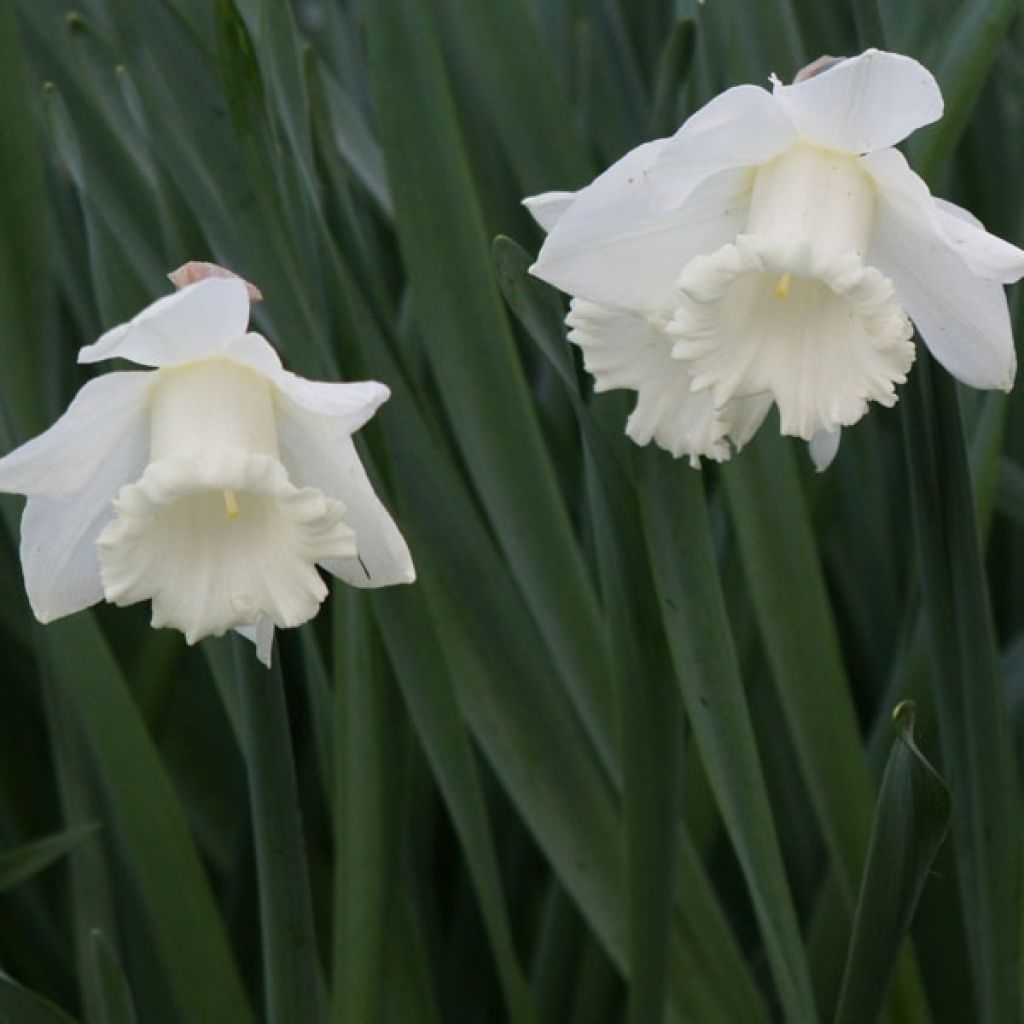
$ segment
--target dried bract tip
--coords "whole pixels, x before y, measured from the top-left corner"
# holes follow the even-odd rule
[[[251,302],[260,302],[263,298],[261,291],[254,285],[242,278],[231,270],[210,262],[198,261],[189,261],[167,275],[169,279],[179,290],[196,282],[210,278],[232,278],[244,281]]]
[[[843,57],[836,57],[825,55],[818,58],[801,69],[796,75],[793,80],[793,84],[797,84],[806,80],[812,78],[847,59]]]

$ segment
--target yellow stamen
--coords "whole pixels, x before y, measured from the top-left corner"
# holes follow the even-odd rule
[[[774,291],[774,295],[779,298],[784,298],[788,297],[791,281],[791,274],[787,272],[781,275]]]
[[[224,490],[223,495],[228,520],[235,520],[240,514],[240,510],[234,490]]]

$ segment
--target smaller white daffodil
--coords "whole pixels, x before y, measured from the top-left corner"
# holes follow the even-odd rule
[[[359,588],[413,582],[416,574],[404,539],[373,491],[351,438],[390,395],[382,383],[315,383],[286,371],[268,341],[248,330],[250,286],[238,278],[205,277],[156,302],[78,353],[82,364],[118,358],[155,369],[109,373],[87,382],[55,425],[0,460],[0,491],[27,495],[21,530],[21,558],[29,601],[38,620],[48,622],[105,600],[120,605],[152,601],[152,625],[179,628],[189,643],[234,629],[255,643],[261,660],[269,664],[274,627],[295,627],[315,615],[327,592],[317,566]]]
[[[599,388],[625,386],[639,395],[630,433],[640,444],[652,439],[675,454],[723,459],[754,431],[773,402],[779,409],[781,432],[806,439],[819,469],[834,458],[842,428],[854,424],[873,402],[891,406],[914,360],[912,322],[935,356],[952,374],[973,387],[1010,389],[1016,360],[1003,285],[1024,276],[1024,252],[988,233],[968,212],[934,197],[893,145],[942,115],[942,97],[932,74],[909,57],[871,50],[853,59],[818,62],[793,86],[773,81],[772,92],[749,84],[727,90],[692,116],[673,137],[641,145],[577,193],[547,193],[524,201],[548,235],[531,272],[573,296],[569,325]],[[579,313],[597,307],[610,311],[600,318]]]

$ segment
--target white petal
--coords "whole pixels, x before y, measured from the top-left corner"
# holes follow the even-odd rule
[[[155,376],[149,372],[117,372],[86,382],[63,415],[47,430],[0,459],[0,491],[58,499],[82,490],[124,444],[133,442],[136,437],[148,439],[148,427],[145,415],[148,395]]]
[[[629,197],[637,183],[645,178],[650,168],[669,140],[657,139],[642,144],[630,150],[594,179],[591,183],[574,193],[546,193],[523,201],[532,210],[532,204],[538,203],[542,206],[549,202],[557,206],[557,197],[572,197],[571,206],[580,205],[579,215],[586,216],[603,207]]]
[[[280,393],[305,410],[335,420],[341,428],[350,434],[361,428],[390,396],[390,391],[384,384],[373,381],[351,382],[325,382],[308,380],[284,369],[274,348],[259,334],[249,333],[231,343],[223,352],[224,356],[242,364],[269,378]]]
[[[896,402],[895,384],[903,382],[914,357],[911,326],[895,302],[893,286],[875,268],[865,267],[856,253],[833,250],[798,239],[774,239],[743,235],[717,252],[694,259],[680,277],[680,304],[668,329],[678,340],[672,354],[688,363],[695,389],[709,388],[717,406],[741,397],[769,393],[779,406],[781,432],[810,439],[818,432],[852,424],[865,413],[869,400],[890,406]]]
[[[577,193],[564,191],[552,191],[525,198],[522,202],[540,226],[545,232],[550,232],[557,222],[577,198]]]
[[[249,299],[246,283],[238,278],[208,278],[158,299],[127,323],[108,330],[97,342],[81,349],[78,358],[82,364],[118,357],[144,365],[158,367],[169,366],[215,355],[245,332],[249,315]]]
[[[263,615],[282,627],[296,626],[314,616],[328,590],[314,566],[326,558],[353,556],[356,542],[340,504],[314,489],[294,487],[282,465],[272,457],[227,448],[203,458],[173,457],[150,463],[137,483],[123,487],[114,503],[115,516],[96,540],[106,600],[123,605],[151,599],[153,626],[171,626],[184,632],[188,643],[241,626],[255,626]]]
[[[350,383],[310,381],[286,372],[273,380],[277,388],[294,403],[312,413],[332,419],[348,434],[355,432],[367,422],[390,396],[389,388],[379,382],[367,381]]]
[[[414,582],[416,575],[407,543],[373,489],[344,422],[317,415],[284,398],[278,407],[278,437],[282,460],[296,486],[316,488],[344,505],[346,522],[355,532],[357,556],[344,559],[320,560],[323,567],[346,582],[359,587],[379,587]]]
[[[932,196],[932,200],[938,209],[947,215],[979,229],[984,230],[984,226],[980,219],[968,210],[942,198]],[[926,190],[927,186],[923,179],[919,179]],[[914,173],[907,164],[907,170]],[[883,160],[888,159],[883,156]]]
[[[653,441],[676,457],[690,456],[693,463],[702,456],[723,462],[731,455],[730,438],[738,448],[754,433],[772,403],[754,399],[731,404],[724,409],[716,408],[708,391],[693,392],[691,375],[686,365],[671,356],[673,341],[666,333],[664,320],[606,307],[580,299],[574,299],[568,319],[570,340],[582,349],[585,369],[595,378],[595,390],[627,389],[637,392],[637,405],[627,421],[626,432],[639,446]]]
[[[110,450],[87,486],[70,496],[55,500],[30,496],[24,511],[21,528],[21,557],[26,589],[33,612],[40,621],[48,622],[89,607],[103,598],[96,542],[101,531],[113,516],[112,502],[120,487],[142,475],[148,456],[148,441],[144,431],[132,430],[126,432],[120,444]]]
[[[838,452],[841,438],[841,427],[833,431],[819,431],[811,438],[808,444],[809,454],[817,472],[823,472],[832,462]]]
[[[889,150],[867,156],[863,162],[878,184],[876,218],[868,259],[894,282],[898,298],[933,354],[948,371],[972,387],[1010,390],[1017,367],[1006,295],[1000,283],[978,277],[962,255],[964,247],[953,242],[947,231],[954,218],[948,212],[940,223],[927,190],[899,153]]]
[[[367,381],[349,383],[310,381],[285,371],[272,379],[279,392],[276,403],[279,411],[287,411],[293,407],[319,417],[329,419],[341,434],[348,436],[361,428],[390,396],[389,388],[379,382]]]
[[[670,140],[659,150],[647,176],[661,202],[673,208],[684,202],[703,181],[725,170],[755,166],[768,162],[794,144],[798,138],[796,129],[784,109],[767,90],[751,85],[742,85],[727,90],[716,97],[690,117]]]
[[[976,275],[1003,283],[1012,283],[1024,276],[1024,251],[1008,242],[986,231],[982,223],[968,211],[946,200],[934,198],[935,211],[941,232],[952,247]]]
[[[232,340],[219,355],[243,364],[258,373],[273,379],[284,370],[277,352],[265,338],[254,332],[248,332]]]
[[[895,150],[884,150],[861,159],[860,164],[873,178],[877,191],[882,192],[889,204],[904,207],[908,216],[929,223],[933,232],[940,236],[976,276],[1011,284],[1024,275],[1024,251],[985,230],[981,221],[965,209],[945,200],[931,196],[926,184],[910,167],[903,155]]]
[[[774,95],[805,139],[825,147],[853,153],[868,153],[896,144],[917,129],[939,119],[943,112],[943,102],[940,90],[932,74],[914,59],[898,54],[869,50],[859,56],[840,62],[827,70],[794,85],[776,85]]]
[[[568,293],[610,306],[660,313],[673,307],[675,300],[675,281],[683,267],[695,254],[717,248],[734,237],[745,225],[754,171],[743,169],[723,172],[704,182],[682,206],[672,211],[662,207],[641,175],[609,197],[606,203],[593,203],[581,195],[548,236],[530,272]]]
[[[265,615],[260,615],[254,625],[245,625],[236,627],[236,632],[254,644],[257,649],[257,659],[269,669],[272,662],[272,651],[275,628],[273,621]]]
[[[736,397],[719,411],[719,415],[726,417],[729,423],[729,437],[737,452],[752,438],[763,422],[772,406],[773,400],[770,393],[761,393],[745,397]]]

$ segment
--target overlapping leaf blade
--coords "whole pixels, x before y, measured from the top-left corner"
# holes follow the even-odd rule
[[[13,887],[30,878],[67,854],[96,833],[98,826],[93,823],[67,830],[61,833],[35,840],[18,848],[0,853],[0,891]]]
[[[857,907],[843,985],[835,1015],[835,1024],[866,1024],[877,1019],[883,1007],[886,989],[896,967],[896,960],[936,854],[948,828],[951,806],[948,788],[917,747],[913,735],[914,705],[904,702],[892,712],[898,734],[882,780],[869,849]]]

